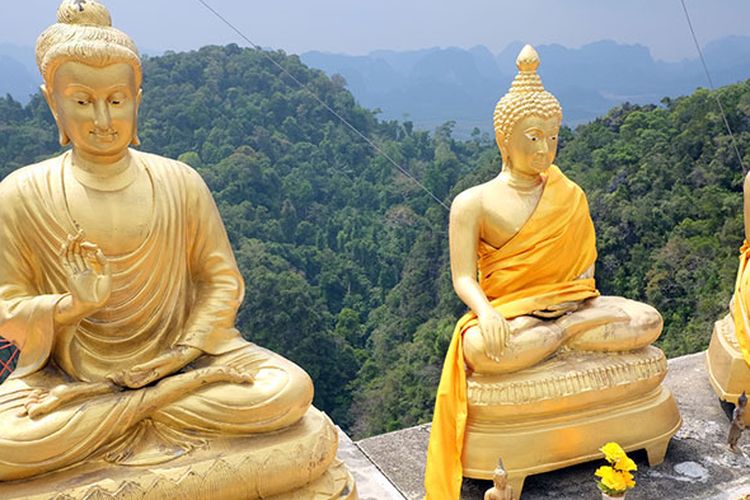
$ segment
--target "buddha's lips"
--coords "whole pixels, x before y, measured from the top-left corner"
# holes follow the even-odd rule
[[[116,131],[102,133],[102,132],[91,131],[93,132],[89,133],[97,139],[104,142],[112,142],[116,138],[118,134]]]

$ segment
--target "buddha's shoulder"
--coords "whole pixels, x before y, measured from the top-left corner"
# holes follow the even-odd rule
[[[561,188],[571,190],[576,192],[582,195],[586,194],[578,184],[568,177],[565,174],[557,165],[552,165],[550,168],[550,179]]]
[[[51,174],[59,169],[64,155],[64,154],[52,158],[18,168],[6,176],[0,183],[0,197],[6,198],[12,196],[22,196],[22,191],[40,182],[44,182],[48,180]]]
[[[202,184],[203,180],[199,173],[192,167],[181,161],[161,156],[156,154],[133,150],[130,152],[143,163],[156,175],[163,178],[159,180],[168,181],[179,181],[191,184],[197,183]]]
[[[491,181],[473,186],[459,193],[453,200],[451,206],[451,212],[466,212],[481,211],[483,205],[483,201],[487,196],[488,191],[491,190]]]

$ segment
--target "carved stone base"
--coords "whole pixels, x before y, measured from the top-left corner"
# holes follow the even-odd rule
[[[334,499],[341,500],[357,500],[358,496],[354,479],[343,462],[336,460],[336,462],[325,472],[323,476],[299,489],[272,497],[270,500],[330,500]]]
[[[715,392],[721,400],[736,404],[742,391],[747,391],[750,395],[750,370],[742,355],[734,330],[734,323],[730,314],[715,323],[711,340],[706,356],[707,370],[710,382]],[[750,412],[746,412],[745,425],[750,425]]]
[[[308,500],[357,499],[357,494],[353,479],[344,465],[335,458],[339,438],[335,428],[326,415],[312,407],[300,422],[282,431],[256,436],[228,438],[218,438],[180,458],[155,466],[134,466],[112,465],[101,459],[94,459],[81,465],[28,480],[0,483],[0,499],[53,499],[58,500],[97,499],[162,499],[166,498],[215,499],[240,499],[271,498],[275,500],[303,499]]]
[[[659,384],[666,373],[666,363],[659,349],[649,348],[625,354],[579,353],[563,353],[535,369],[497,377],[492,381],[471,376],[469,382],[469,411],[463,455],[464,476],[479,479],[491,479],[499,457],[503,460],[515,498],[520,497],[526,476],[562,468],[603,457],[599,448],[609,441],[616,441],[627,451],[646,448],[651,466],[663,461],[669,441],[682,424],[676,403],[669,391]],[[514,415],[508,411],[513,405],[517,408]]]

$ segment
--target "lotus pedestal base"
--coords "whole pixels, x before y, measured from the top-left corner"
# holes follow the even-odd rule
[[[706,358],[709,380],[715,392],[721,400],[735,405],[741,393],[745,390],[750,396],[750,368],[744,360],[735,335],[734,325],[731,315],[728,315],[715,323],[713,332]],[[750,426],[750,412],[745,413],[745,425]]]
[[[565,352],[532,369],[505,375],[471,375],[468,380],[469,415],[462,459],[465,477],[491,480],[498,458],[502,458],[515,497],[520,498],[525,477],[604,457],[598,449],[610,441],[618,442],[626,451],[646,449],[650,466],[663,462],[669,441],[682,424],[678,408],[669,390],[660,385],[666,373],[666,360],[662,352],[653,346],[641,350],[620,354]]]
[[[99,459],[93,459],[75,467],[22,481],[0,482],[0,498],[9,499],[41,500],[116,499],[120,500],[180,498],[195,500],[235,499],[312,500],[355,500],[357,496],[354,480],[344,465],[336,459],[338,435],[334,426],[325,414],[312,407],[300,422],[282,431],[254,436],[217,438],[181,457],[159,465],[143,466],[113,465]]]

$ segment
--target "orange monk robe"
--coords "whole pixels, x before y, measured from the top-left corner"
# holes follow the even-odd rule
[[[586,198],[582,190],[553,165],[546,171],[546,185],[534,213],[518,233],[499,250],[480,240],[479,263],[480,284],[491,303],[506,319],[528,314],[534,311],[565,302],[582,300],[598,296],[594,279],[576,279],[591,267],[596,259],[595,233]],[[464,331],[477,324],[476,314],[469,312],[458,321],[447,353],[437,394],[427,459],[425,486],[428,500],[459,499],[462,480],[462,464],[461,459],[468,408],[466,389],[466,371],[464,362],[462,340]]]
[[[747,313],[750,309],[750,272],[748,272],[748,263],[750,260],[750,245],[746,240],[740,250],[740,261],[735,288],[734,298],[732,306],[732,314],[734,322],[736,336],[745,362],[750,366],[750,318]]]

